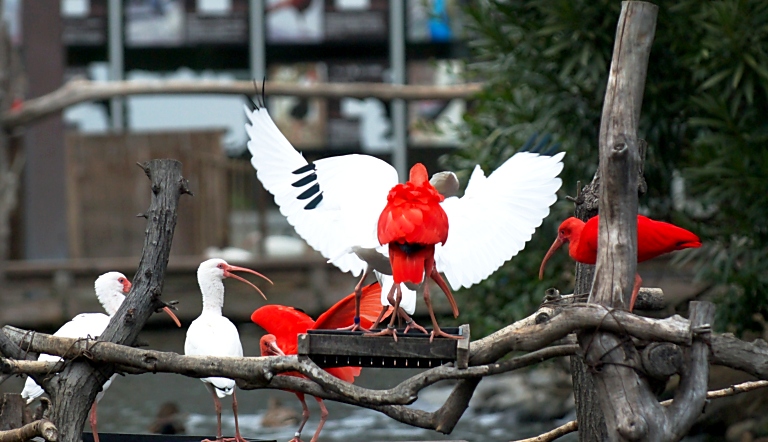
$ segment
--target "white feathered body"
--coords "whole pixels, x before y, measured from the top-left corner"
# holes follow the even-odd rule
[[[186,355],[207,356],[219,356],[242,357],[243,351],[238,331],[234,324],[224,316],[204,311],[201,315],[190,324],[187,332],[184,350]],[[218,377],[201,378],[204,383],[212,384],[215,388],[216,394],[221,398],[227,395],[231,395],[235,386],[235,381],[231,379]]]
[[[273,194],[281,212],[306,242],[343,271],[359,275],[368,264],[353,252],[356,247],[375,249],[386,256],[386,247],[380,245],[376,233],[378,218],[385,207],[388,191],[399,182],[395,169],[387,163],[374,157],[356,154],[325,158],[310,164],[291,145],[275,125],[263,107],[252,111],[245,109],[251,123],[245,126],[250,139],[248,145],[257,176],[267,190]],[[446,243],[435,250],[436,269],[445,275],[452,288],[468,287],[485,279],[520,251],[549,212],[562,181],[557,176],[562,169],[564,153],[548,156],[520,151],[487,177],[479,166],[475,167],[463,197],[448,197],[442,204],[448,216],[449,231]],[[382,289],[383,300],[387,293]]]
[[[110,320],[110,316],[100,313],[84,313],[76,316],[56,331],[52,336],[67,338],[83,338],[90,337],[94,338],[100,335],[106,328]],[[28,404],[43,394],[44,390],[36,383],[32,377],[27,377],[24,387],[21,393],[22,398],[26,399]],[[102,391],[97,394],[96,402],[100,401],[109,386],[116,375],[114,375],[102,386]],[[46,354],[42,354],[38,357],[38,361],[58,361],[62,359],[57,356]]]

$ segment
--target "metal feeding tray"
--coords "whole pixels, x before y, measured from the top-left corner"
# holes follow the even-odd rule
[[[402,328],[397,330],[398,341],[396,343],[392,336],[372,336],[360,331],[353,332],[336,330],[310,330],[305,334],[300,334],[298,338],[298,353],[300,357],[307,357],[322,368],[345,366],[426,369],[453,362],[457,368],[463,369],[468,367],[470,335],[470,328],[467,323],[459,327],[443,328],[446,333],[462,336],[459,340],[437,337],[430,343],[429,336],[419,331],[411,330],[405,335]]]

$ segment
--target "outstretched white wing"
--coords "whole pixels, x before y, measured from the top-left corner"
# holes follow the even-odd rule
[[[245,108],[250,123],[245,126],[250,139],[247,145],[252,155],[252,163],[263,186],[273,195],[280,210],[301,237],[311,246],[343,271],[350,271],[357,277],[365,267],[365,262],[352,253],[352,247],[377,248],[379,244],[376,234],[377,221],[386,204],[386,198],[389,191],[398,181],[396,170],[387,163],[374,157],[355,154],[326,158],[310,163],[289,143],[270,118],[265,108],[261,107],[252,111]]]
[[[519,152],[509,159],[486,178],[478,165],[473,171],[464,196],[448,198],[441,204],[448,216],[449,232],[446,244],[436,246],[436,262],[437,270],[444,273],[452,288],[468,287],[485,279],[520,251],[549,212],[549,208],[556,200],[556,191],[561,187],[561,179],[557,177],[563,167],[562,160],[564,152],[553,156],[545,156],[528,152]]]

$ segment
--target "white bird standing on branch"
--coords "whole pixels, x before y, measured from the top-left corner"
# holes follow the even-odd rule
[[[250,139],[247,144],[258,179],[273,196],[283,215],[307,243],[343,271],[363,276],[356,288],[358,299],[363,280],[371,270],[392,275],[392,269],[380,268],[364,256],[375,250],[379,256],[388,256],[387,245],[381,246],[377,236],[377,223],[386,206],[389,192],[398,182],[397,172],[390,164],[371,156],[355,154],[325,158],[309,163],[290,143],[274,124],[264,106],[253,103],[253,109],[245,108],[249,123],[245,127]],[[520,251],[549,212],[549,208],[556,200],[556,193],[562,182],[557,176],[562,169],[564,152],[551,156],[528,152],[518,152],[487,177],[479,166],[475,167],[463,197],[448,196],[440,204],[447,215],[450,233],[446,242],[435,246],[434,256],[436,271],[444,273],[453,290],[473,285],[485,279]]]
[[[120,272],[109,272],[97,277],[94,286],[96,295],[107,314],[99,313],[84,313],[76,316],[56,331],[53,336],[67,338],[95,338],[103,333],[109,323],[111,318],[117,311],[125,299],[125,294],[129,294],[132,283]],[[101,400],[117,374],[113,374],[103,385],[92,406],[89,415],[89,420],[95,442],[99,441],[97,429],[97,403]],[[21,393],[22,398],[27,399],[27,405],[43,394],[44,390],[36,383],[32,377],[28,377]],[[41,354],[37,361],[61,361],[60,357],[47,354]],[[178,319],[168,307],[162,308],[174,321],[180,328],[181,324]]]
[[[222,315],[222,311],[224,300],[224,288],[223,279],[230,277],[242,281],[254,288],[267,300],[262,291],[252,283],[232,272],[238,271],[252,273],[272,283],[268,278],[257,272],[247,268],[233,266],[221,259],[210,259],[200,264],[197,273],[198,282],[202,294],[203,306],[201,315],[190,324],[187,332],[184,349],[186,355],[243,357],[243,351],[237,328],[231,321]],[[237,412],[237,404],[234,380],[220,377],[209,377],[201,379],[211,393],[213,397],[217,419],[217,441],[223,441],[246,442],[240,435]],[[221,425],[221,403],[219,399],[231,394],[233,399],[232,405],[235,422],[235,438],[223,439]]]

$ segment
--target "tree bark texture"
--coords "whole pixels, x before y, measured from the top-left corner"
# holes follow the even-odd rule
[[[655,6],[639,2],[623,2],[617,29],[613,55],[601,120],[599,144],[600,152],[598,175],[598,200],[601,219],[598,236],[598,253],[594,282],[588,301],[612,308],[624,308],[628,305],[636,269],[636,251],[637,177],[633,172],[638,164],[637,127],[648,60],[655,30],[657,10]],[[652,408],[655,401],[648,388],[643,388],[642,380],[632,367],[641,363],[637,351],[623,339],[614,334],[581,332],[578,337],[584,351],[586,363],[596,372],[594,386],[602,411],[609,440],[661,440],[648,437],[653,434],[659,436],[659,432],[651,431],[643,413],[632,407]]]
[[[637,257],[637,194],[640,157],[637,130],[649,56],[655,30],[657,7],[648,3],[624,1],[618,26],[600,129],[599,196],[600,223],[598,233],[598,251],[594,283],[588,301],[615,309],[628,309],[636,272]],[[600,329],[593,332],[581,332],[578,337],[585,354],[586,364],[595,371],[595,385],[605,420],[609,441],[676,441],[686,433],[703,406],[708,369],[706,344],[696,341],[691,349],[685,370],[676,393],[681,402],[677,407],[663,410],[646,380],[636,369],[643,366],[638,351],[624,333],[607,333]],[[708,328],[715,308],[710,304],[692,303],[691,327]]]
[[[0,431],[0,442],[24,442],[36,437],[40,437],[49,442],[58,442],[58,431],[54,424],[50,421],[45,419],[41,419],[11,430],[4,431]]]
[[[189,193],[186,180],[181,176],[181,163],[175,160],[152,160],[140,166],[151,180],[152,197],[147,215],[147,227],[143,252],[131,291],[100,337],[101,341],[131,345],[151,314],[164,304],[160,301],[163,278],[169,255],[176,222],[179,198],[182,193]],[[61,373],[50,381],[48,392],[52,401],[52,420],[60,431],[60,441],[65,442],[76,442],[80,440],[86,418],[96,395],[115,370],[112,364],[94,364],[86,360],[79,360],[67,365]]]

